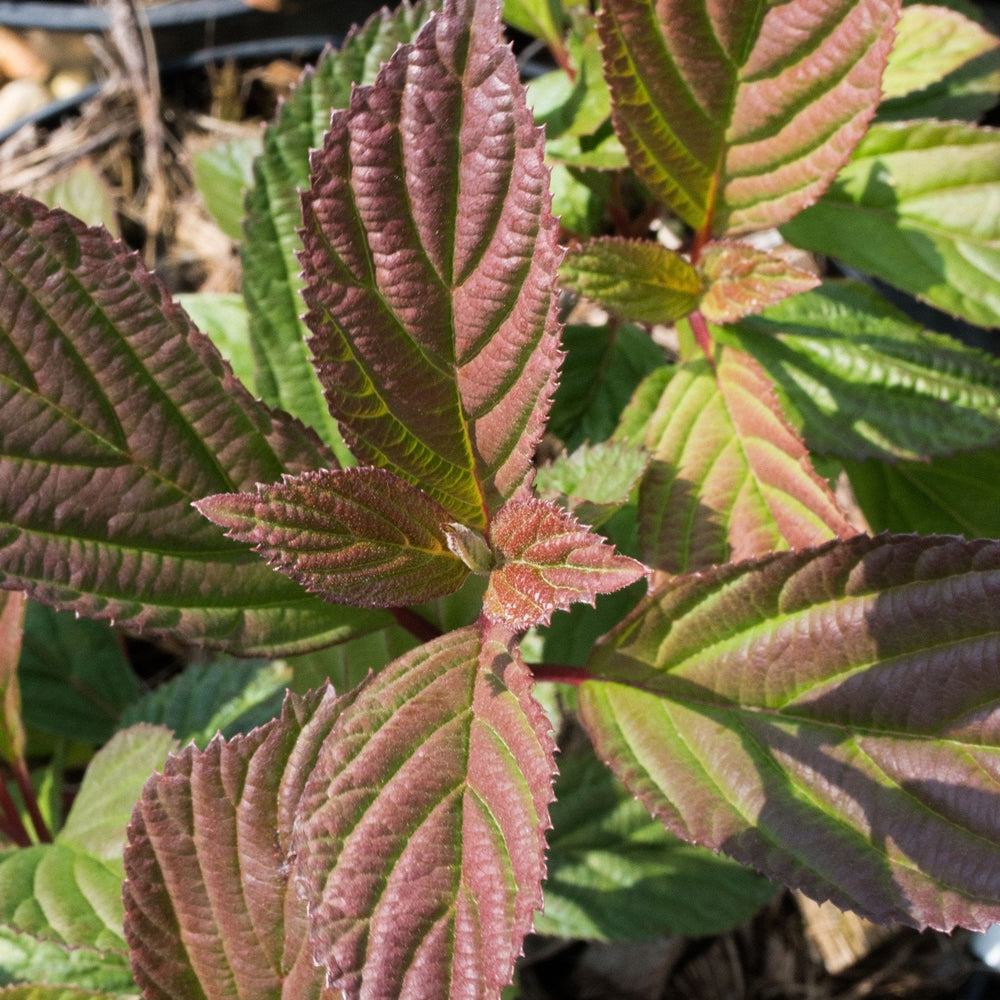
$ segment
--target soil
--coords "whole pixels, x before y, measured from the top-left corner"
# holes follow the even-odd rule
[[[278,0],[252,0],[255,9],[233,14],[231,0],[217,0],[228,16],[141,29],[142,18],[155,7],[132,0],[109,0],[101,7],[121,20],[117,32],[94,34],[19,27],[0,29],[0,188],[41,195],[81,164],[89,164],[104,183],[119,233],[178,291],[238,291],[238,250],[210,219],[194,189],[190,154],[202,144],[239,134],[256,134],[325,38],[340,40],[352,21],[362,19],[378,5],[370,0],[303,0],[293,7]],[[780,893],[745,926],[710,938],[667,938],[643,942],[591,942],[528,938],[519,974],[520,995],[529,1000],[807,1000],[946,1000],[978,1000],[1000,996],[1000,977],[972,956],[969,934],[944,935],[901,928],[877,928]],[[176,652],[140,641],[128,645],[137,670],[144,677],[165,677],[177,667]],[[217,53],[208,59],[192,58],[208,48]]]

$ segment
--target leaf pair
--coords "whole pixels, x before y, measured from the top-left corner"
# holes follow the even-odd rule
[[[496,4],[452,4],[425,25],[413,43],[399,48],[373,85],[354,89],[349,108],[334,114],[321,151],[314,154],[311,190],[304,198],[303,253],[311,344],[331,412],[361,468],[313,472],[244,494],[211,496],[196,506],[239,540],[252,542],[271,564],[331,601],[381,608],[419,603],[458,589],[470,568],[453,544],[457,533],[483,536],[497,565],[487,615],[520,627],[547,621],[552,609],[641,577],[641,566],[614,554],[567,515],[528,497],[535,447],[543,430],[560,358],[553,288],[559,256],[549,198],[541,132],[533,125],[512,55],[500,43]],[[507,545],[513,521],[524,536]]]

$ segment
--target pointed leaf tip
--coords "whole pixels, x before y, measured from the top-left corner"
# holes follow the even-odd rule
[[[229,536],[252,544],[269,564],[328,601],[366,607],[393,607],[418,603],[458,590],[468,573],[465,564],[452,551],[442,525],[449,513],[425,493],[384,469],[357,468],[345,470],[322,470],[284,479],[280,484],[258,486],[256,493],[222,494],[203,499],[195,505],[209,519],[226,528]]]
[[[311,189],[304,197],[303,261],[312,349],[330,407],[358,461],[389,469],[425,491],[450,512],[448,519],[484,531],[491,513],[526,483],[548,410],[560,358],[554,286],[559,257],[556,222],[551,213],[543,135],[531,118],[512,51],[500,42],[499,4],[454,2],[426,23],[413,44],[399,48],[372,86],[355,88],[349,109],[334,115],[322,149],[314,155]]]
[[[643,578],[647,571],[640,562],[616,553],[613,546],[553,502],[531,499],[510,502],[501,509],[492,523],[490,537],[499,566],[492,572],[484,600],[484,611],[488,618],[516,630],[549,623],[553,610],[567,610],[573,603],[584,601],[593,605],[598,594],[616,591]]]

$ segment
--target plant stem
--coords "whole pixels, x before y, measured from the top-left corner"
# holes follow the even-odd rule
[[[12,762],[13,774],[26,807],[38,840],[43,843],[51,843],[53,838],[51,833],[40,810],[36,794],[30,780],[30,775],[23,759]]]
[[[13,842],[22,847],[31,846],[31,838],[21,820],[16,806],[7,788],[5,781],[0,780],[0,828]]]
[[[534,680],[569,684],[577,686],[588,680],[594,679],[593,675],[585,668],[559,664],[532,664],[528,665]]]
[[[442,634],[441,630],[418,613],[407,607],[399,607],[389,609],[399,626],[408,631],[423,643],[436,638]]]

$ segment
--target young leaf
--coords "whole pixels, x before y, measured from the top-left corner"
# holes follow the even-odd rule
[[[149,779],[134,813],[125,854],[125,935],[131,946],[134,973],[148,1000],[231,1000],[235,996],[265,997],[280,1000],[331,1000],[340,995],[323,987],[324,973],[312,963],[306,938],[306,903],[288,883],[287,862],[297,805],[320,746],[344,707],[329,688],[304,698],[289,696],[280,718],[228,743],[217,737],[203,752],[190,745],[167,761],[163,773]]]
[[[880,120],[930,118],[975,120],[996,104],[1000,83],[1000,39],[959,11],[944,6],[913,4],[903,8],[896,30],[896,39],[882,80],[883,98],[878,114]]]
[[[458,589],[468,573],[464,564],[451,550],[443,526],[450,514],[427,494],[382,468],[308,472],[275,485],[258,485],[257,493],[221,494],[198,501],[195,506],[211,520],[227,529],[227,536],[251,543],[267,562],[326,600],[370,607],[391,607],[415,604]]]
[[[530,697],[531,679],[506,630],[469,627],[446,635],[409,653],[382,671],[344,711],[320,752],[303,797],[293,845],[295,875],[309,899],[314,957],[326,967],[330,983],[351,998],[410,1000],[414,998],[497,998],[510,979],[523,936],[530,929],[533,911],[540,906],[554,745],[545,713]]]
[[[980,929],[1000,919],[1000,737],[996,637],[1000,627],[1000,543],[944,537],[858,536],[847,541],[684,577],[665,586],[596,649],[588,670],[599,679],[581,688],[581,712],[600,756],[666,825],[681,837],[724,852],[780,881],[877,921]]]
[[[560,270],[560,283],[568,289],[588,298],[620,317],[640,323],[670,323],[692,311],[697,307],[701,291],[701,283],[695,269],[680,255],[655,242],[607,238],[593,240],[567,252]]]
[[[329,607],[264,566],[248,548],[230,543],[189,505],[207,494],[243,489],[301,469],[330,465],[333,457],[299,425],[254,401],[227,369],[212,346],[170,299],[162,283],[103,231],[88,229],[67,215],[14,195],[0,195],[0,405],[0,576],[4,586],[24,589],[37,600],[95,617],[112,618],[150,634],[165,633],[251,652],[262,646],[290,649],[331,641],[374,624],[359,612]]]
[[[698,0],[605,0],[599,25],[604,44],[605,71],[612,93],[614,123],[634,169],[653,192],[694,229],[718,235],[768,227],[784,222],[820,195],[846,161],[875,110],[880,95],[879,86],[899,8],[898,0],[834,0],[818,7],[809,0],[794,0],[776,5],[754,2],[718,6]]]
[[[541,435],[559,360],[553,284],[557,267],[556,224],[549,211],[542,133],[533,125],[511,50],[499,43],[498,0],[482,0],[470,14],[466,0],[455,0],[423,27],[415,43],[397,50],[373,86],[355,89],[349,111],[335,112],[322,149],[314,156],[311,190],[304,198],[304,264],[311,343],[330,407],[358,461],[386,468],[428,493],[458,521],[481,532],[493,512],[530,478],[534,446]]]
[[[667,385],[646,430],[646,445],[654,455],[640,486],[639,525],[641,551],[650,566],[671,573],[683,573],[732,560],[739,561],[787,547],[800,548],[855,534],[828,486],[813,469],[802,441],[786,422],[769,379],[752,357],[724,347],[714,373],[704,359],[680,366]]]
[[[918,459],[990,446],[1000,441],[1000,365],[995,358],[960,344],[953,338],[927,332],[865,286],[849,282],[827,282],[818,290],[789,299],[716,335],[735,343],[755,357],[778,386],[791,417],[813,452],[857,459]]]
[[[499,565],[492,571],[483,603],[484,612],[489,619],[517,630],[549,623],[553,611],[567,609],[575,602],[594,604],[597,595],[621,589],[643,578],[647,569],[635,560],[618,554],[608,542],[550,501],[529,499],[507,503],[498,513],[491,524],[490,540]]]
[[[788,297],[813,289],[820,284],[820,279],[812,273],[792,265],[775,254],[765,252],[743,243],[730,240],[710,242],[702,249],[698,264],[698,273],[705,290],[698,307],[707,320],[714,323],[731,323]]]
[[[319,147],[329,125],[331,108],[347,108],[353,83],[369,83],[399,44],[410,41],[435,5],[428,0],[412,5],[404,1],[391,13],[385,9],[373,15],[363,26],[351,31],[339,52],[324,54],[313,72],[307,72],[281,107],[277,120],[264,131],[264,151],[254,164],[254,184],[246,200],[245,239],[242,246],[243,288],[251,324],[250,332],[256,364],[253,388],[267,403],[284,409],[318,431],[345,464],[351,460],[329,411],[306,345],[308,331],[302,320],[299,229],[302,223],[300,192],[309,186],[309,151]]]
[[[874,124],[824,198],[781,228],[784,237],[798,246],[825,253],[872,274],[938,308],[985,327],[1000,325],[1000,210],[1000,131],[961,123],[928,121]]]
[[[253,183],[253,162],[261,151],[261,138],[257,132],[251,135],[217,141],[208,147],[195,150],[191,158],[195,184],[209,213],[222,231],[233,241],[240,241],[243,236],[242,228],[244,195]]]
[[[750,919],[755,911],[775,893],[775,887],[750,870],[698,846],[686,844],[664,828],[601,763],[588,753],[561,757],[552,812],[553,830],[549,837],[548,873],[544,887],[545,910],[536,920],[535,932],[563,937],[614,940],[645,940],[668,934],[698,936],[721,933]]]

